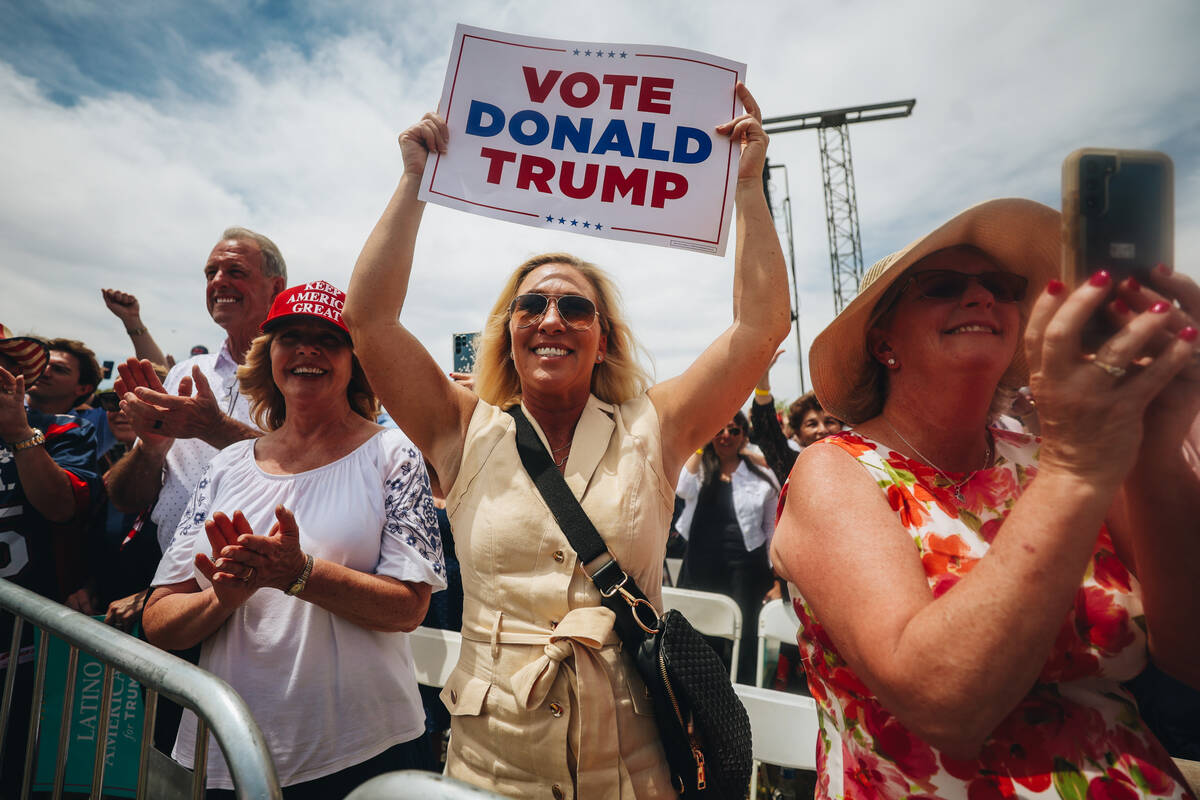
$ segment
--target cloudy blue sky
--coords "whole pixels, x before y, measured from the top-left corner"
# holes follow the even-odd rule
[[[883,0],[655,3],[641,0],[594,2],[197,2],[133,0],[122,2],[0,0],[0,321],[20,332],[82,338],[106,359],[126,356],[129,340],[99,299],[101,286],[129,290],[141,298],[146,322],[166,351],[182,356],[195,342],[217,347],[222,333],[203,312],[203,260],[224,227],[238,223],[271,235],[286,255],[292,283],[320,278],[345,286],[358,251],[400,175],[396,133],[437,103],[455,22],[554,38],[684,46],[748,63],[748,82],[768,116],[916,97],[913,117],[851,128],[865,262],[869,264],[975,201],[1017,194],[1057,205],[1061,159],[1077,146],[1102,145],[1166,150],[1176,163],[1177,263],[1192,275],[1200,271],[1200,5],[1192,0],[1017,2]],[[617,274],[636,331],[653,356],[659,379],[678,373],[729,321],[732,255],[724,259],[530,229],[432,207],[427,212],[405,319],[434,355],[449,369],[451,332],[477,330],[506,270],[532,253],[567,248]],[[776,135],[770,158],[788,167],[804,347],[833,315],[816,137],[812,131]],[[774,376],[778,395],[791,398],[801,389],[796,347],[793,339]]]

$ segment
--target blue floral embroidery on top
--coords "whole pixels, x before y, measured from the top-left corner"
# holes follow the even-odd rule
[[[385,533],[395,535],[415,550],[428,561],[435,574],[444,578],[445,570],[441,538],[427,475],[419,454],[415,449],[407,448],[403,451],[407,459],[398,466],[399,476],[384,481],[387,492],[384,502],[386,519],[384,526]]]

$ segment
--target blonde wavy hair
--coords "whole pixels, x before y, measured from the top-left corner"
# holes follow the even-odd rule
[[[565,264],[577,270],[588,280],[596,293],[599,322],[607,344],[604,360],[593,368],[590,391],[605,403],[620,404],[646,391],[650,384],[650,377],[638,361],[637,354],[643,351],[623,318],[619,291],[610,277],[598,267],[569,254],[558,252],[534,256],[517,267],[509,277],[489,314],[477,347],[475,391],[485,401],[504,409],[518,402],[521,394],[520,378],[510,357],[512,345],[508,322],[510,306],[522,281],[535,269],[546,264]]]
[[[244,364],[238,367],[237,372],[241,393],[248,398],[252,420],[260,429],[270,432],[281,427],[286,418],[286,402],[274,380],[270,358],[271,345],[279,331],[273,331],[261,334],[253,340]],[[371,422],[376,421],[379,409],[378,401],[356,356],[352,354],[351,377],[345,394],[353,411]]]

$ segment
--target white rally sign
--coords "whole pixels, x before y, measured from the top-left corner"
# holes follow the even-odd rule
[[[491,217],[544,228],[724,255],[728,237],[739,153],[728,137],[716,134],[713,128],[742,112],[733,90],[745,76],[745,65],[694,51],[654,46],[564,41],[518,36],[458,25],[439,109],[450,127],[449,153],[430,157],[422,183],[420,199]]]

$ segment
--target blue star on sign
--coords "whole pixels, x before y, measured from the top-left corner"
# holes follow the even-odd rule
[[[620,58],[622,58],[623,59],[627,57],[627,53],[624,51],[623,50],[620,54]]]
[[[586,56],[591,56],[592,52],[591,50],[586,50],[585,53]]]
[[[608,56],[610,58],[614,58],[615,56],[615,52],[613,51],[609,51]]]
[[[598,58],[602,58],[604,57],[604,53],[602,50],[598,50],[596,54]]]
[[[565,218],[560,217],[558,221],[560,225],[561,224],[565,224],[566,221]]]
[[[597,230],[601,230],[603,226],[601,224],[597,223],[595,225],[595,229]]]
[[[553,215],[547,215],[546,220],[546,221],[551,222],[555,221]]]
[[[583,224],[583,227],[585,227],[585,229],[591,227],[590,223],[587,221],[586,220]]]
[[[572,226],[577,226],[578,224],[578,220],[574,219],[570,221]]]
[[[574,49],[573,51],[573,55],[577,56],[580,54],[580,50],[578,49]]]

